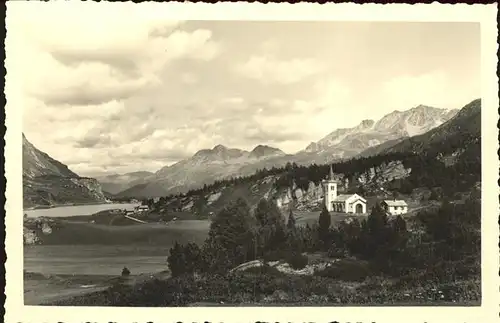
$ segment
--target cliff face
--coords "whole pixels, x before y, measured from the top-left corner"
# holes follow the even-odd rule
[[[411,174],[411,168],[405,168],[402,162],[398,161],[392,161],[369,169],[365,172],[353,174],[349,178],[343,174],[333,174],[339,179],[341,183],[338,188],[339,194],[354,193],[360,193],[357,188],[361,186],[365,191],[378,193],[384,190],[385,185],[393,181],[406,178]],[[293,187],[280,191],[274,192],[271,194],[276,201],[278,207],[284,209],[288,209],[290,203],[294,202],[294,208],[301,210],[319,210],[323,202],[323,189],[321,184],[316,185],[312,182],[310,182],[307,190],[302,189],[294,184]]]
[[[81,177],[79,178],[72,178],[71,181],[76,185],[80,187],[88,190],[88,195],[95,198],[97,200],[101,200],[104,196],[104,192],[103,194],[102,188],[97,180],[93,178],[87,178]]]
[[[105,197],[99,184],[96,179],[82,178],[77,178],[53,176],[41,176],[33,178],[23,178],[23,197],[24,207],[30,207],[43,205],[47,206],[52,205],[75,204],[88,204],[105,202]]]
[[[78,203],[84,204],[104,202],[105,198],[100,185],[97,180],[90,178],[86,178],[80,177],[69,169],[67,166],[34,147],[23,134],[23,199],[24,207],[30,207],[42,205],[54,205]]]

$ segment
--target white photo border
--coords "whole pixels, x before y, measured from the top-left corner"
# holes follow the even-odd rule
[[[499,209],[498,170],[498,79],[496,74],[497,64],[497,5],[435,4],[406,5],[402,4],[305,4],[218,3],[214,4],[198,3],[165,3],[145,2],[137,4],[130,2],[7,2],[6,36],[6,118],[5,153],[6,201],[6,286],[5,321],[10,323],[19,322],[193,322],[365,322],[440,322],[493,322],[499,320],[499,238],[498,213]],[[16,58],[16,54],[9,51],[9,25],[9,16],[22,14],[24,6],[96,6],[107,7],[134,6],[157,6],[159,10],[147,10],[153,16],[155,11],[166,17],[177,20],[211,20],[332,21],[453,21],[476,22],[481,24],[482,153],[482,299],[481,306],[463,307],[387,307],[381,306],[363,307],[257,307],[167,308],[62,307],[30,306],[23,305],[22,182],[22,116],[23,98],[17,91],[23,81],[19,75],[9,75],[8,67]]]

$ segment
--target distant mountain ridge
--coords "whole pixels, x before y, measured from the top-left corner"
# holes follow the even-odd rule
[[[455,153],[459,150],[470,150],[471,146],[477,146],[480,150],[481,129],[481,99],[476,99],[465,106],[446,122],[422,134],[405,139],[393,145],[382,150],[381,153],[408,152],[415,154],[429,153],[442,155],[449,152]],[[479,150],[477,155],[479,164],[481,155]]]
[[[100,203],[106,200],[101,187],[95,179],[91,178],[81,177],[70,170],[67,166],[51,157],[47,154],[39,150],[27,140],[23,133],[23,201],[24,207],[30,207],[42,205],[54,205],[78,203]]]
[[[96,178],[102,186],[103,190],[112,194],[116,194],[125,190],[132,186],[137,185],[143,183],[153,176],[154,174],[153,172],[143,171],[138,171],[122,174],[114,174],[101,176],[97,176]]]
[[[288,162],[294,162],[300,165],[306,165],[314,163],[321,164],[337,160],[351,158],[358,155],[367,149],[387,142],[396,143],[407,137],[425,132],[443,123],[456,114],[459,110],[446,110],[420,105],[406,111],[394,111],[377,121],[371,120],[363,120],[357,127],[337,129],[319,141],[309,145],[303,150],[293,155],[287,154],[276,148],[264,145],[258,145],[250,152],[244,150],[217,145],[211,149],[203,149],[197,152],[190,158],[180,161],[173,165],[164,167],[158,171],[154,175],[135,185],[131,185],[125,191],[119,192],[118,196],[142,197],[163,196],[173,193],[179,193],[208,184],[214,181],[234,176],[244,176],[252,174],[259,169],[284,166]]]
[[[405,111],[394,111],[386,115],[378,121],[370,120],[363,120],[357,127],[337,129],[317,142],[313,142],[306,147],[303,152],[308,153],[330,153],[340,158],[348,158],[361,152],[365,149],[381,144],[388,141],[418,135],[426,132],[433,128],[438,126],[450,119],[459,111],[455,109],[453,110],[440,109],[423,105],[421,105]]]
[[[285,156],[285,153],[279,149],[265,145],[258,145],[252,151],[248,151],[234,148],[229,148],[220,144],[210,149],[203,149],[195,153],[192,157],[178,162],[172,165],[163,167],[150,177],[141,183],[136,184],[117,194],[119,197],[138,197],[163,196],[172,192],[181,192],[208,183],[234,175],[250,174],[263,167],[276,158]]]

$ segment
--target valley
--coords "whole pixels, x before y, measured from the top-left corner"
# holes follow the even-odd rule
[[[399,199],[408,202],[408,211],[404,216],[404,226],[410,236],[417,236],[422,224],[422,217],[443,210],[443,200],[456,208],[466,207],[480,196],[480,101],[476,100],[466,106],[447,121],[419,135],[406,138],[405,134],[367,149],[355,158],[333,160],[332,164],[296,163],[293,157],[281,166],[265,167],[250,171],[257,166],[289,156],[270,147],[260,146],[250,152],[218,146],[198,152],[195,156],[154,173],[144,172],[106,177],[108,181],[122,188],[130,180],[138,184],[116,195],[109,193],[112,200],[140,199],[147,208],[146,212],[126,211],[126,204],[117,204],[112,208],[84,214],[68,210],[55,217],[50,215],[56,208],[35,211],[46,211],[44,217],[29,217],[24,220],[25,275],[29,275],[25,295],[28,303],[39,304],[83,305],[90,301],[99,303],[118,302],[106,296],[110,289],[118,289],[124,295],[135,295],[134,288],[151,284],[175,284],[177,274],[172,272],[167,259],[178,245],[206,246],[214,221],[238,200],[248,206],[249,214],[257,213],[263,200],[268,201],[285,221],[292,213],[296,230],[306,239],[316,239],[312,233],[318,225],[324,203],[323,181],[328,175],[330,167],[340,184],[339,193],[358,193],[366,198],[368,210],[372,211],[384,200]],[[350,247],[342,251],[306,245],[303,253],[314,268],[332,262],[342,272],[353,266],[360,274],[350,297],[324,296],[324,304],[350,304],[352,299],[377,303],[376,296],[358,299],[371,284],[389,284],[394,302],[425,304],[427,300],[418,298],[427,293],[435,301],[442,296],[432,294],[435,287],[426,284],[419,294],[408,294],[408,285],[400,286],[369,265],[362,254],[353,254],[343,260]],[[43,196],[33,188],[35,183],[44,189],[49,202],[71,200],[71,194],[84,197],[82,201],[109,202],[96,180],[82,178],[45,156],[46,164],[30,162],[25,181],[31,191]],[[356,215],[334,212],[329,212],[331,234],[341,234],[371,220],[369,214]],[[463,285],[470,287],[475,298],[475,284],[463,276],[464,282],[453,286],[442,283],[434,286],[453,290],[442,301],[463,304],[460,300]],[[185,186],[186,171],[190,172],[193,188],[170,193],[168,181],[159,180],[160,176],[169,176]],[[292,288],[302,288],[293,271],[269,274],[292,280]],[[115,282],[124,265],[133,272],[127,284]],[[452,259],[448,265],[475,271],[476,259],[471,263],[458,263]],[[134,193],[134,187],[153,193],[162,190],[162,195],[154,198]],[[198,295],[191,303],[195,305],[208,300],[209,305],[218,297]],[[303,279],[313,284],[320,283],[315,270]],[[272,294],[257,303],[282,301],[281,296]],[[351,279],[339,273],[335,281],[353,285]],[[97,267],[90,273],[82,263],[93,262]],[[294,303],[298,300],[290,295],[298,291],[286,291],[288,302]],[[411,276],[405,277],[410,285],[421,279]],[[248,279],[249,272],[243,271],[238,279]],[[398,217],[388,217],[387,221],[391,227]],[[67,181],[77,184],[83,181],[88,185],[68,186]],[[364,127],[373,128],[377,123],[365,122]],[[420,252],[421,246],[412,242],[411,247]],[[31,148],[38,160],[44,156]],[[318,302],[311,297],[303,302]],[[282,260],[290,256],[282,255],[277,258]],[[301,154],[322,154],[313,151]],[[248,172],[240,172],[245,166]]]

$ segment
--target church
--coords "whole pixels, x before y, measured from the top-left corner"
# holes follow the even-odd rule
[[[341,184],[339,180],[335,179],[332,168],[330,165],[330,173],[328,179],[323,181],[324,198],[324,202],[326,207],[329,212],[348,213],[365,214],[367,208],[366,199],[357,194],[338,194],[338,190],[339,184]]]

